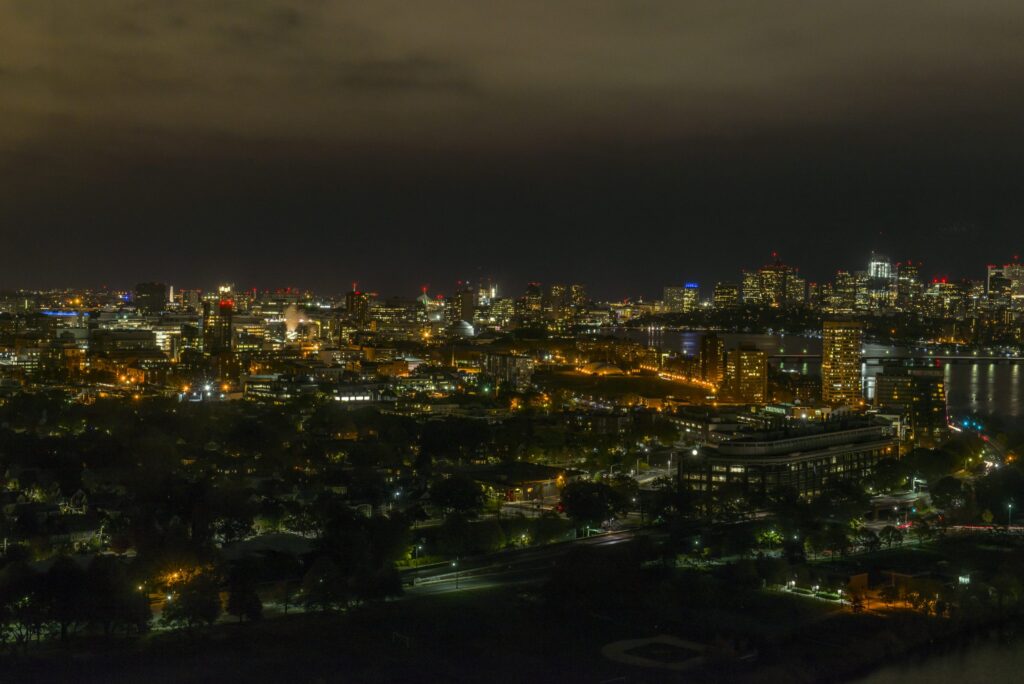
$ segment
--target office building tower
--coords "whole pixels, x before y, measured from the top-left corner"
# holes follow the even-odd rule
[[[724,341],[712,332],[701,337],[698,360],[699,364],[699,374],[701,379],[717,386],[721,384],[724,378],[726,357]]]
[[[720,282],[715,285],[713,296],[713,305],[715,309],[730,309],[737,308],[741,302],[741,289],[740,284],[732,282]]]
[[[663,309],[668,313],[687,313],[696,310],[699,305],[699,284],[692,282],[688,282],[681,286],[666,286],[663,290]]]
[[[784,308],[802,306],[806,300],[806,281],[800,276],[796,268],[783,263],[776,253],[772,253],[775,262],[764,266],[756,272],[744,272],[743,289],[743,303],[754,304],[775,308]]]
[[[765,352],[752,347],[742,346],[740,348],[730,351],[727,358],[727,368],[729,384],[732,393],[738,401],[749,403],[761,404],[767,402],[767,356]]]
[[[917,312],[921,304],[921,299],[923,288],[920,278],[921,264],[910,261],[896,263],[896,290],[895,305],[898,310],[904,312]]]
[[[207,296],[202,303],[203,317],[203,350],[206,355],[216,355],[231,351],[231,347],[233,336],[233,319],[235,303],[233,297],[233,288],[229,286],[221,286],[218,290],[217,297]]]
[[[860,322],[853,321],[831,320],[823,323],[822,398],[825,403],[836,405],[855,405],[862,402],[862,394],[861,356],[863,327]]]
[[[352,289],[345,296],[345,312],[350,322],[359,327],[363,327],[368,323],[371,295],[356,289],[357,283],[353,283]]]
[[[868,269],[868,276],[871,278],[876,278],[888,280],[892,278],[893,274],[892,264],[887,256],[882,255],[872,252],[869,262]]]
[[[468,282],[458,281],[456,285],[456,290],[452,296],[447,301],[447,318],[450,323],[456,323],[460,321],[464,321],[472,323],[477,305],[477,292]]]
[[[909,437],[915,446],[932,448],[943,442],[948,436],[949,431],[945,389],[945,373],[943,368],[930,365],[887,364],[876,377],[874,404],[885,410],[896,410],[906,417],[910,427]]]

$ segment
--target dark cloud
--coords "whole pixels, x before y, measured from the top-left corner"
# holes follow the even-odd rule
[[[1024,5],[1013,2],[817,2],[521,1],[327,2],[323,0],[52,0],[20,0],[0,6],[0,224],[7,240],[0,286],[164,278],[180,283],[221,278],[332,287],[357,277],[389,292],[490,271],[515,284],[529,278],[591,280],[607,294],[654,292],[666,281],[727,278],[775,248],[819,278],[838,266],[856,267],[872,247],[926,259],[938,273],[977,275],[982,264],[1020,250],[1024,138]]]

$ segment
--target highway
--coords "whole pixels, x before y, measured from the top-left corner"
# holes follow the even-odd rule
[[[563,543],[531,548],[502,551],[482,556],[460,559],[453,562],[439,563],[403,571],[402,578],[406,588],[406,594],[411,596],[441,593],[460,590],[535,581],[546,577],[557,560],[576,548],[585,547],[609,547],[627,542],[638,536],[648,535],[655,532],[649,528],[643,528],[634,531],[630,530],[600,534]]]

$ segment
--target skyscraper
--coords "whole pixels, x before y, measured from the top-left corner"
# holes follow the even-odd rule
[[[843,404],[854,405],[862,403],[861,352],[863,328],[861,322],[833,320],[823,322],[822,393],[823,402],[835,405]]]
[[[724,341],[712,332],[701,337],[699,353],[699,371],[701,379],[716,385],[721,384],[725,371],[725,350]]]
[[[687,313],[696,310],[699,304],[699,285],[694,282],[686,282],[683,287],[675,286],[666,286],[663,290],[663,304],[666,311],[670,313]]]
[[[943,368],[934,366],[887,364],[876,377],[875,404],[886,409],[896,409],[909,419],[910,438],[917,447],[934,447],[948,438],[948,422]]]
[[[741,300],[740,292],[741,288],[738,283],[730,282],[720,282],[715,285],[713,296],[713,305],[715,309],[729,309],[739,307]]]
[[[368,321],[369,314],[370,294],[356,290],[356,283],[353,283],[352,290],[346,293],[345,300],[345,310],[349,320],[359,326],[365,325]]]
[[[923,287],[920,281],[920,270],[921,264],[909,261],[896,264],[896,299],[895,304],[897,309],[904,312],[915,312],[921,304],[921,298]]]
[[[764,266],[756,272],[744,272],[743,289],[743,302],[776,308],[781,308],[804,305],[806,298],[806,282],[798,273],[796,268],[783,263],[776,253],[772,253],[775,262]]]
[[[873,278],[889,279],[893,276],[892,265],[888,257],[872,252],[869,262],[868,269],[868,277]]]
[[[202,304],[203,314],[203,352],[208,355],[216,355],[231,351],[234,307],[233,287],[228,285],[218,287],[217,297],[209,296],[205,297]]]
[[[765,352],[752,347],[743,346],[728,353],[728,379],[732,393],[738,401],[750,403],[765,403],[767,399],[767,356]]]

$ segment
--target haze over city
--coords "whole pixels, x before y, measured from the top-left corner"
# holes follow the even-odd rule
[[[925,262],[930,275],[979,276],[968,264],[998,263],[1021,249],[1021,79],[1024,51],[1017,32],[1024,10],[1014,2],[926,2],[880,3],[644,2],[628,8],[617,2],[450,2],[332,4],[310,1],[129,3],[13,2],[0,9],[0,150],[0,223],[6,240],[0,286],[129,286],[147,278],[194,284],[227,280],[343,291],[352,279],[396,295],[487,273],[508,284],[563,279],[589,283],[603,297],[656,295],[664,279],[722,280],[737,266],[755,268],[774,250],[816,280],[871,250]]]

